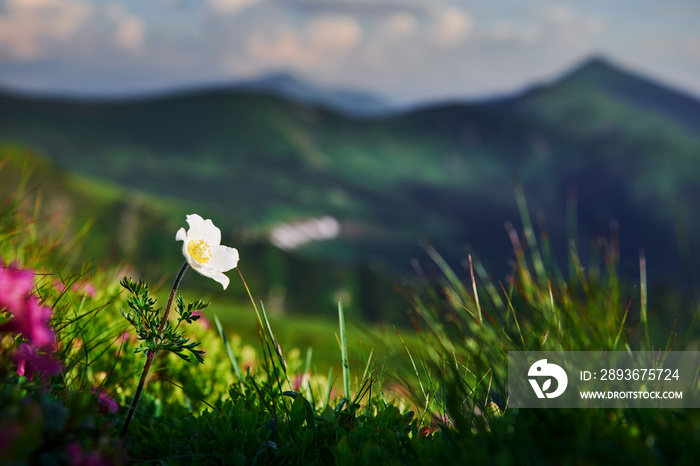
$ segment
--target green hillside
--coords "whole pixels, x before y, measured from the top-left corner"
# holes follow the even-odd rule
[[[341,236],[335,240],[302,246],[300,256],[352,264],[364,264],[403,276],[412,273],[411,259],[425,259],[421,241],[432,243],[453,265],[465,259],[464,247],[469,245],[494,273],[507,274],[511,253],[501,246],[507,236],[502,223],[519,219],[513,188],[516,179],[522,183],[529,205],[543,214],[558,253],[566,260],[567,196],[576,190],[579,240],[585,249],[599,235],[608,236],[610,219],[618,220],[624,271],[634,277],[641,248],[662,278],[678,273],[682,266],[678,247],[697,250],[700,225],[693,214],[700,195],[696,182],[700,177],[700,139],[695,122],[700,120],[697,102],[596,60],[560,81],[506,101],[432,106],[397,115],[371,118],[350,117],[326,108],[290,101],[264,94],[222,89],[128,101],[79,101],[0,95],[0,137],[39,149],[66,170],[88,174],[176,202],[188,202],[205,215],[218,218],[235,239],[254,238],[264,242],[270,228],[281,222],[331,215],[341,223]]]
[[[158,282],[169,281],[182,262],[179,243],[175,243],[175,231],[185,225],[185,214],[206,211],[206,206],[185,201],[172,201],[140,191],[125,188],[109,182],[57,168],[51,160],[19,144],[0,143],[0,205],[6,205],[10,199],[22,198],[25,207],[39,218],[37,228],[55,230],[79,253],[71,252],[71,257],[80,257],[88,263],[101,264],[107,261],[123,264],[130,274]],[[282,251],[259,237],[236,237],[224,228],[224,241],[239,248],[242,260],[240,266],[256,297],[264,299],[270,312],[292,311],[309,314],[332,313],[338,297],[343,297],[360,318],[372,319],[395,317],[401,318],[406,304],[403,298],[391,291],[391,283],[376,270],[367,266],[345,267],[307,258],[295,252]],[[231,287],[225,293],[217,283],[185,280],[185,286],[193,286],[210,297],[247,303],[249,297],[241,286]],[[77,264],[56,264],[60,268],[71,268]]]
[[[562,158],[552,163],[557,177],[552,180],[563,191],[565,184],[578,187],[580,223],[585,227],[606,217],[617,218],[629,255],[644,248],[667,273],[684,266],[687,280],[695,280],[692,263],[697,259],[700,244],[696,239],[700,231],[696,212],[700,194],[698,187],[700,170],[700,101],[670,89],[664,88],[645,78],[622,72],[610,63],[597,59],[586,63],[559,82],[536,89],[508,103],[504,110],[545,125],[551,129],[550,133],[575,145],[578,156],[572,159]],[[687,262],[683,265],[672,259],[680,255]]]

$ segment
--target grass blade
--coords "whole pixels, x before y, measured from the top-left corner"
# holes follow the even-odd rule
[[[646,265],[646,260],[643,250],[640,254],[640,285],[641,301],[640,312],[641,314],[640,319],[644,328],[645,346],[645,350],[650,351],[650,346],[649,333],[647,317],[647,288]]]
[[[348,361],[347,340],[343,307],[340,299],[338,303],[339,325],[340,329],[340,341],[342,361],[344,387],[345,393],[345,397],[349,400],[351,399],[349,365]]]
[[[235,358],[219,319],[216,313],[214,316],[215,324],[220,335],[222,339],[229,359],[239,381],[243,381],[243,376]]]

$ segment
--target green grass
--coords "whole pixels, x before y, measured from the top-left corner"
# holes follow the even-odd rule
[[[528,219],[528,207],[520,200],[525,232],[510,231],[516,266],[509,281],[494,280],[474,257],[465,272],[452,270],[435,250],[428,250],[436,272],[417,271],[424,282],[408,293],[416,334],[369,331],[353,317],[352,306],[330,307],[327,319],[267,313],[253,290],[233,275],[230,287],[242,286],[252,297],[246,305],[211,294],[214,303],[203,312],[212,323],[216,314],[224,325],[225,341],[217,330],[194,322],[181,328],[204,352],[203,363],[187,362],[164,350],[156,357],[133,420],[123,440],[118,438],[146,359],[136,335],[120,312],[127,308],[127,295],[118,283],[125,271],[110,261],[96,267],[85,265],[79,247],[44,219],[37,219],[24,207],[21,190],[0,209],[0,256],[7,265],[36,271],[32,293],[53,310],[50,323],[59,341],[53,356],[65,365],[61,374],[30,379],[17,375],[16,353],[24,338],[3,330],[0,339],[0,431],[4,433],[0,460],[7,464],[87,462],[102,458],[116,463],[225,464],[599,464],[614,460],[621,464],[694,464],[700,443],[700,412],[696,410],[629,409],[517,410],[507,408],[506,359],[509,350],[607,350],[691,348],[698,343],[697,327],[690,327],[687,338],[671,335],[661,339],[653,333],[655,298],[647,295],[643,273],[640,288],[629,285],[619,276],[616,251],[609,251],[583,267],[574,248],[568,266],[573,276],[566,278],[562,267],[551,258],[547,236],[536,236]],[[199,296],[188,284],[207,279],[191,271],[183,291],[186,302]],[[156,295],[161,306],[170,280],[163,280]],[[97,393],[105,393],[117,403],[113,413]],[[339,342],[347,342],[348,358],[343,356]],[[83,283],[94,285],[95,293],[85,293]],[[6,312],[0,311],[3,324],[13,318]]]
[[[330,309],[327,316],[313,315],[271,314],[269,316],[274,333],[281,347],[303,357],[310,348],[313,354],[311,366],[315,373],[326,374],[331,368],[338,378],[338,388],[342,388],[342,371],[341,352],[338,342],[339,335],[338,317]],[[396,338],[396,331],[388,325],[368,324],[358,317],[352,315],[352,310],[346,307],[345,312],[347,337],[350,361],[354,368],[364,367],[369,355],[373,350],[386,356],[404,353],[404,347]],[[216,299],[203,313],[215,329],[214,316],[218,316],[229,338],[254,347],[258,344],[258,324],[255,312],[250,304],[237,301],[228,302],[224,299]],[[411,348],[418,348],[418,338],[413,330],[402,330],[402,334]],[[185,296],[196,296],[192,290],[182,290]],[[234,276],[231,286],[241,286]]]

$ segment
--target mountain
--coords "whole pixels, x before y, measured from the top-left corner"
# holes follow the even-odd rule
[[[262,92],[280,96],[297,102],[322,106],[356,116],[366,116],[379,115],[391,112],[394,106],[380,97],[367,92],[339,89],[335,89],[314,85],[286,73],[279,73],[265,76],[235,85],[233,89],[238,91],[257,92]]]
[[[591,98],[602,101],[613,100],[623,102],[632,108],[658,115],[684,125],[692,131],[700,127],[700,100],[693,96],[661,85],[643,76],[624,70],[604,58],[595,57],[586,61],[553,84],[540,86],[514,99],[506,100],[506,105],[510,104],[530,113],[536,113],[542,116],[553,107],[573,108],[579,105],[573,99],[586,99]],[[549,115],[553,118],[558,118],[562,115]]]
[[[365,264],[395,276],[414,276],[412,258],[425,259],[422,243],[429,242],[460,270],[467,245],[496,277],[508,274],[512,252],[503,222],[517,222],[520,217],[513,190],[516,180],[522,185],[529,206],[545,220],[555,253],[565,265],[572,216],[579,218],[576,229],[582,254],[590,258],[601,237],[619,234],[622,273],[637,280],[639,251],[644,249],[652,279],[693,282],[692,265],[700,245],[700,222],[695,214],[700,196],[700,127],[695,124],[697,101],[600,60],[591,61],[561,79],[506,100],[471,104],[439,104],[401,113],[365,118],[260,90],[218,89],[118,102],[81,101],[0,94],[0,139],[13,140],[41,150],[64,169],[104,178],[130,188],[199,206],[202,214],[219,220],[233,240],[262,239],[282,222],[304,224],[304,220],[332,217],[340,224],[340,235],[334,240],[308,243],[297,251],[304,256],[348,264]],[[284,288],[311,286],[316,281],[289,270],[275,279]],[[577,212],[567,211],[576,199]]]
[[[581,154],[577,161],[568,160],[556,170],[557,180],[578,187],[581,198],[583,221],[590,220],[602,212],[621,221],[621,227],[632,228],[635,223],[631,217],[655,218],[661,225],[653,229],[676,228],[677,240],[691,232],[686,229],[696,222],[696,206],[700,198],[700,190],[697,183],[700,178],[700,152],[697,147],[700,136],[700,101],[693,97],[658,84],[647,78],[628,72],[601,58],[594,58],[584,63],[558,81],[532,90],[500,106],[501,110],[547,126],[551,136],[565,139],[576,146],[576,150]],[[639,244],[639,248],[658,248],[658,241],[650,240]],[[631,204],[623,209],[619,203],[628,198]],[[669,231],[666,241],[673,242]],[[621,193],[614,192],[624,186]]]

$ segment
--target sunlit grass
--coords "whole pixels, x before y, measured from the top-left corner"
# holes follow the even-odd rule
[[[325,374],[332,368],[337,377],[338,389],[342,388],[342,373],[341,350],[338,343],[339,334],[338,315],[324,316],[280,313],[268,315],[275,335],[282,349],[305,355],[308,349],[312,349],[311,367],[315,372]],[[373,350],[387,357],[398,354],[405,354],[403,345],[396,337],[396,331],[389,325],[370,325],[352,316],[352,309],[345,308],[345,313],[349,358],[352,365],[357,368],[364,368],[368,356]],[[203,313],[206,318],[212,322],[213,328],[214,316],[218,317],[226,333],[230,338],[255,348],[259,345],[257,318],[250,304],[236,301],[228,302],[219,300],[213,302]],[[402,334],[411,348],[417,348],[418,338],[413,330],[404,329]],[[184,290],[185,297],[193,291]],[[238,286],[234,279],[231,286]]]
[[[597,464],[608,460],[613,451],[621,464],[690,464],[700,443],[700,416],[696,410],[509,410],[506,389],[507,353],[512,350],[588,350],[681,349],[698,342],[692,327],[684,338],[666,334],[661,340],[652,330],[655,298],[648,295],[643,261],[638,282],[627,282],[619,276],[616,251],[608,248],[583,266],[574,243],[564,267],[554,260],[546,233],[534,231],[523,196],[519,197],[524,232],[509,229],[514,257],[512,276],[494,279],[475,257],[467,256],[463,270],[452,270],[436,250],[426,247],[432,263],[415,271],[422,282],[407,292],[414,328],[410,330],[364,324],[354,306],[330,303],[320,317],[271,312],[239,275],[231,273],[231,285],[251,293],[249,302],[212,294],[212,304],[202,313],[213,326],[197,321],[188,326],[188,335],[202,343],[203,363],[187,362],[164,352],[155,357],[148,384],[124,442],[116,441],[144,363],[135,334],[119,312],[128,304],[118,280],[137,272],[109,262],[90,266],[76,241],[34,214],[36,203],[27,207],[20,194],[0,207],[0,256],[7,265],[36,271],[34,294],[54,310],[51,322],[59,344],[54,356],[64,364],[63,372],[50,378],[18,376],[14,355],[22,336],[0,334],[0,427],[9,446],[0,453],[2,462],[76,462],[90,455],[116,462],[157,462],[171,464],[417,464],[518,463],[524,453],[533,464]],[[163,277],[155,287],[160,303],[166,301],[172,277]],[[207,297],[189,286],[181,290],[186,301]],[[13,318],[2,311],[2,323]]]

